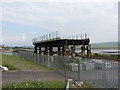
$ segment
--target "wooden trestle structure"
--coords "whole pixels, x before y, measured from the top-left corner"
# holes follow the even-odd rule
[[[33,43],[35,47],[34,48],[34,53],[46,55],[52,55],[56,54],[65,56],[69,56],[74,57],[76,56],[76,51],[75,53],[76,47],[76,46],[80,45],[81,46],[81,50],[82,58],[91,58],[91,48],[89,44],[90,43],[90,39],[89,38],[81,39],[61,39],[57,37],[58,38],[44,40],[43,42],[43,40],[41,41],[37,40],[39,41],[35,41],[35,38],[33,42]],[[87,51],[87,57],[84,56],[86,56],[85,53],[86,49]]]

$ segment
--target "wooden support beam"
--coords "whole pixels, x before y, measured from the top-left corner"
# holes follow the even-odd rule
[[[44,54],[44,55],[48,55],[48,47],[45,47]]]
[[[87,45],[87,49],[86,47],[87,51],[87,58],[92,59],[91,50],[91,45]]]
[[[41,54],[41,47],[39,47],[39,54]]]
[[[53,47],[49,47],[49,55],[53,55]]]
[[[61,55],[61,47],[58,47],[58,55]]]
[[[64,48],[64,56],[68,56],[69,54],[69,45],[65,45]]]
[[[34,53],[37,53],[37,46],[35,46],[34,49]]]
[[[83,45],[81,46],[82,58],[85,58],[85,45]]]
[[[71,48],[71,57],[74,58],[75,56],[75,46],[74,44]]]

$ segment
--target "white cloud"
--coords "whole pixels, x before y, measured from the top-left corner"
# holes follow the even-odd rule
[[[22,36],[22,40],[26,40],[26,33],[23,33]]]
[[[2,38],[2,43],[6,45],[13,46],[19,46],[23,45],[24,46],[25,45],[30,46],[28,45],[32,45],[32,39],[35,37],[36,33],[35,32],[32,32],[28,33],[22,33],[22,34],[18,36],[14,35],[15,36],[9,36],[9,34],[7,38],[6,35]]]
[[[41,2],[39,3],[3,3],[4,5],[2,11],[3,9],[3,14],[2,12],[3,17],[3,21],[6,21],[21,24],[39,27],[44,29],[52,31],[56,31],[56,30],[60,31],[64,34],[69,34],[67,35],[82,33],[89,33],[90,37],[91,35],[94,42],[98,41],[107,40],[116,40],[116,37],[115,37],[117,30],[117,18],[118,20],[117,13],[117,1],[119,0],[90,0],[88,1],[93,1],[88,3],[85,2],[89,0],[81,0],[73,1],[74,0],[68,1],[66,0],[62,2],[63,1],[54,1],[54,0],[50,2],[50,1],[45,2],[45,0],[41,3],[43,1],[41,0]],[[27,40],[27,36],[28,37],[25,33],[21,36],[23,40]],[[101,39],[101,35],[107,36],[109,37],[104,38],[102,37]],[[33,32],[31,32],[31,34],[36,34]],[[108,31],[108,30],[111,30],[109,34]],[[3,1],[6,2],[10,2],[8,1]],[[17,39],[20,40],[22,39]]]
[[[1,0],[1,2],[118,2],[120,0]]]
[[[63,27],[71,22],[75,23],[76,25],[76,22],[89,20],[92,19],[99,17],[108,17],[108,15],[110,15],[109,17],[111,18],[111,14],[115,16],[117,13],[114,14],[114,12],[110,12],[108,13],[110,14],[105,13],[107,12],[105,11],[112,7],[109,4],[103,3],[103,5],[97,5],[100,3],[77,3],[73,4],[73,3],[67,5],[66,3],[45,3],[44,6],[34,5],[35,4],[26,6],[23,5],[19,6],[15,5],[11,6],[4,6],[3,11],[4,9],[3,16],[3,20],[12,22],[16,23],[32,25],[37,26],[42,28],[46,28],[51,30],[55,29],[59,29],[55,27],[61,26],[59,27],[63,26]],[[47,28],[46,26],[47,24]],[[93,5],[94,4],[96,5]],[[95,7],[97,8],[94,8]]]
[[[30,32],[31,35],[35,35],[37,33],[35,32]]]

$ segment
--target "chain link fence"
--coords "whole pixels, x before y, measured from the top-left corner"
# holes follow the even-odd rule
[[[84,82],[94,86],[98,88],[117,88],[119,87],[118,82],[118,66],[119,62],[115,61],[100,60],[94,59],[81,59],[80,57],[74,58],[74,59],[68,56],[53,56],[37,54],[29,52],[19,52],[21,53],[13,54],[14,55],[19,56],[28,60],[32,61],[48,68],[51,69],[55,70],[64,75],[65,77],[74,79],[75,80],[83,81]]]

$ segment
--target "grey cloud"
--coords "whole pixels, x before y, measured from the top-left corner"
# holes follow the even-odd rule
[[[52,31],[56,31],[56,30],[60,31],[64,34],[65,33],[68,35],[82,33],[89,33],[91,37],[93,42],[95,42],[105,40],[107,41],[112,40],[116,40],[116,36],[115,36],[117,32],[117,24],[116,20],[118,19],[117,14],[117,3],[112,3],[108,2],[104,3],[105,2],[100,3],[96,2],[88,3],[84,3],[78,2],[80,3],[70,2],[60,2],[62,3],[56,2],[50,2],[52,3],[47,2],[43,2],[43,3],[21,3],[21,5],[14,3],[14,5],[5,5],[3,9],[4,10],[3,15],[3,20],[15,23],[31,25]],[[103,36],[106,38],[100,37]],[[107,37],[104,36],[109,36]],[[108,32],[109,30],[109,34]]]

